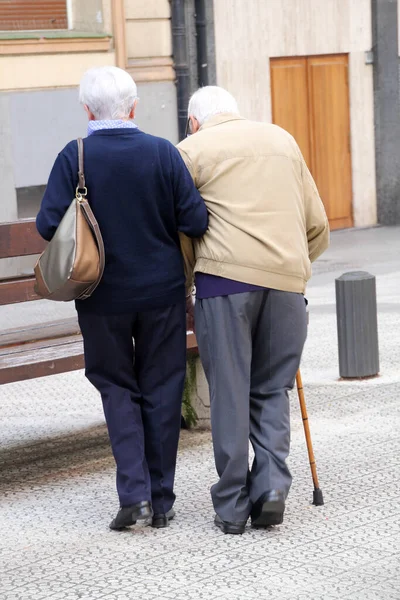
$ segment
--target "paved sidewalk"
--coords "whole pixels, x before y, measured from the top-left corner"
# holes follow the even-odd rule
[[[269,531],[253,531],[249,526],[243,536],[225,536],[213,527],[213,513],[208,490],[215,479],[210,432],[183,432],[178,463],[176,517],[169,529],[157,531],[143,525],[123,533],[110,532],[107,527],[117,508],[114,486],[114,466],[107,440],[99,399],[79,371],[0,387],[0,600],[269,600],[335,600],[400,600],[400,433],[400,359],[399,336],[400,300],[400,228],[334,233],[331,248],[315,268],[315,276],[308,293],[311,307],[309,334],[302,370],[318,469],[326,503],[324,507],[311,507],[312,487],[297,398],[292,393],[292,450],[290,465],[294,478],[284,524]],[[381,364],[381,377],[365,382],[338,382],[334,296],[334,277],[354,268],[362,268],[377,275]]]

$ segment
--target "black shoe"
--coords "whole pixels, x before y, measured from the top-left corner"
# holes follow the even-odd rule
[[[168,527],[169,523],[175,516],[175,512],[173,508],[172,508],[166,513],[158,513],[154,514],[152,519],[151,526],[151,527],[156,528],[163,528]]]
[[[285,496],[283,492],[278,490],[273,490],[263,494],[253,506],[251,513],[251,522],[253,527],[265,527],[282,524],[285,507]]]
[[[150,502],[148,501],[143,501],[136,504],[126,507],[121,507],[116,516],[110,524],[110,529],[119,531],[125,528],[135,524],[137,520],[143,520],[148,519],[152,517],[153,513]]]
[[[214,523],[223,533],[228,534],[235,534],[239,535],[244,533],[245,529],[246,522],[230,522],[224,521],[217,515],[215,514]]]

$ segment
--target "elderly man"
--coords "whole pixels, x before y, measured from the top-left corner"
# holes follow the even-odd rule
[[[194,237],[205,234],[208,221],[207,210],[176,148],[166,140],[145,134],[133,122],[137,99],[136,85],[128,73],[113,66],[89,70],[80,82],[80,98],[89,117],[88,136],[84,141],[84,169],[89,201],[103,236],[106,260],[103,278],[91,298],[75,302],[84,343],[86,376],[101,394],[105,416],[117,469],[117,487],[121,508],[109,527],[118,531],[140,519],[152,517],[152,527],[165,527],[174,515],[173,507],[175,496],[173,490],[186,362],[185,280],[178,232]],[[78,180],[78,153],[76,141],[71,141],[57,156],[37,219],[38,232],[47,240],[51,239],[74,196]]]
[[[326,214],[315,185],[295,140],[285,131],[277,126],[249,121],[240,116],[235,99],[222,88],[210,86],[199,89],[190,99],[188,126],[190,136],[179,144],[178,148],[209,211],[209,229],[203,238],[195,243],[196,304],[195,309],[196,330],[200,354],[210,388],[212,429],[215,459],[219,480],[212,488],[211,493],[216,514],[215,523],[224,533],[243,534],[249,515],[255,528],[281,524],[291,481],[286,459],[289,453],[290,431],[288,390],[292,389],[299,366],[307,329],[306,303],[303,295],[311,272],[311,263],[328,247],[329,229]],[[195,263],[186,239],[183,243],[188,264]],[[254,450],[255,458],[249,471],[249,438]]]

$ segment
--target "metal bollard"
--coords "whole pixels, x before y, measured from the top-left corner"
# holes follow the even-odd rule
[[[341,378],[363,378],[377,375],[379,371],[379,355],[377,321],[376,286],[375,276],[363,271],[345,273],[335,280],[339,362],[339,370]]]

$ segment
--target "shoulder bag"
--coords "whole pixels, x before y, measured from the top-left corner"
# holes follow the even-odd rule
[[[83,141],[80,137],[77,141],[78,147],[78,159],[79,167],[76,194],[50,242],[39,258],[34,269],[36,279],[35,290],[37,294],[44,298],[56,301],[69,301],[77,299],[84,300],[92,294],[100,282],[104,269],[105,259],[103,239],[97,222],[86,198],[87,190],[85,183],[83,160]]]

